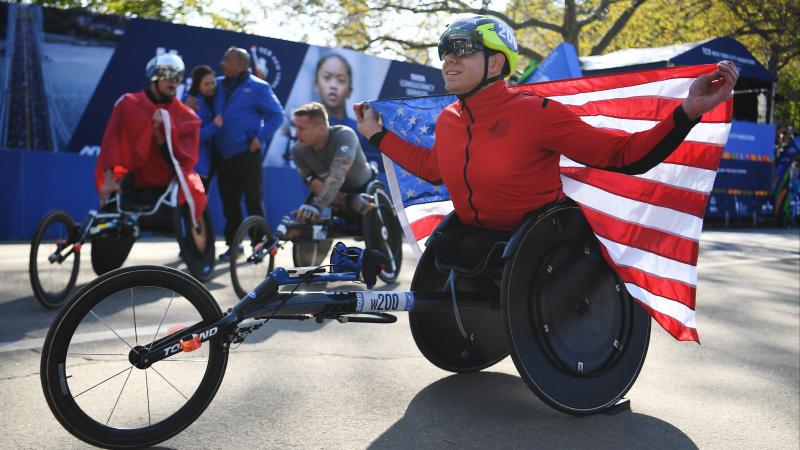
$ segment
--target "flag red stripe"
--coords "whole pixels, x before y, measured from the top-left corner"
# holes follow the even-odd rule
[[[695,142],[682,142],[677,148],[664,162],[688,166],[715,171],[718,169],[724,149],[722,146]]]
[[[717,69],[715,64],[708,64],[704,65],[676,67],[664,69],[657,69],[608,75],[601,75],[530,84],[516,87],[518,89],[530,92],[540,96],[554,96],[578,94],[637,85],[679,78],[695,78],[703,74],[712,72]]]
[[[697,329],[688,327],[671,317],[656,311],[640,301],[637,303],[646,310],[656,322],[668,332],[676,339],[680,341],[694,341],[700,344]]]
[[[564,105],[578,115],[599,115],[629,119],[660,121],[667,119],[672,115],[675,108],[680,106],[683,101],[682,99],[676,99],[646,96],[646,97],[616,98],[589,102],[582,105]],[[703,115],[701,121],[707,123],[726,123],[730,121],[730,110],[722,104]]]
[[[701,193],[674,187],[667,184],[607,171],[592,168],[562,167],[560,172],[569,178],[626,198],[668,208],[702,218],[704,214],[708,196]]]
[[[622,221],[596,210],[582,206],[583,213],[595,233],[604,238],[627,246],[636,248],[687,264],[696,265],[699,251],[699,244],[694,241],[662,231],[646,227],[633,223]]]
[[[444,219],[445,215],[430,215],[421,218],[409,224],[416,240],[420,240],[430,235],[439,223]]]
[[[633,267],[618,265],[611,259],[605,248],[601,245],[600,247],[605,260],[609,263],[612,268],[624,282],[634,284],[651,293],[658,296],[673,300],[686,306],[693,310],[695,309],[696,287],[681,282],[660,277]]]

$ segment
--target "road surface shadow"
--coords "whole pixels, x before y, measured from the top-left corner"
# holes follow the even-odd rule
[[[574,417],[557,412],[544,404],[531,392],[519,377],[502,373],[481,372],[471,374],[453,375],[433,383],[416,395],[409,405],[403,418],[393,425],[372,443],[370,449],[512,448],[670,448],[691,449],[698,448],[688,436],[672,425],[657,418],[637,413],[635,399],[632,400],[632,411],[624,411],[614,415],[598,414],[586,417]]]

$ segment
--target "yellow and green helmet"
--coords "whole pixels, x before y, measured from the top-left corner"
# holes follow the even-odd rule
[[[513,30],[502,20],[487,15],[480,15],[461,19],[448,26],[440,38],[438,44],[438,54],[441,61],[446,55],[453,54],[458,57],[465,57],[475,52],[487,49],[497,51],[504,54],[508,65],[503,76],[507,77],[516,67],[519,58],[518,47]]]

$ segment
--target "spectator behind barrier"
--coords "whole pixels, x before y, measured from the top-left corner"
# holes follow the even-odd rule
[[[201,120],[199,155],[195,171],[200,175],[207,192],[215,170],[212,157],[213,137],[223,125],[223,120],[220,114],[214,115],[214,96],[216,89],[216,74],[209,65],[198,65],[192,70],[190,87],[183,100],[185,104],[194,110]]]
[[[249,215],[264,215],[261,190],[261,163],[265,147],[283,121],[283,109],[268,83],[252,75],[250,71],[250,57],[246,50],[232,46],[226,51],[220,64],[223,77],[217,78],[218,86],[214,99],[214,111],[223,117],[222,127],[214,136],[214,150],[218,156],[217,165],[218,184],[226,222],[224,232],[226,243],[229,247],[236,231],[242,220],[241,202],[243,197]],[[230,247],[219,257],[226,261],[230,255]]]

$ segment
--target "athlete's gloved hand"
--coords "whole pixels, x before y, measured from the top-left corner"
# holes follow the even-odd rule
[[[319,223],[321,220],[321,213],[319,209],[315,206],[310,204],[302,204],[296,212],[296,216],[299,221],[307,223]]]
[[[364,193],[350,194],[347,199],[350,208],[362,215],[367,213],[376,207],[374,201],[374,197]]]

